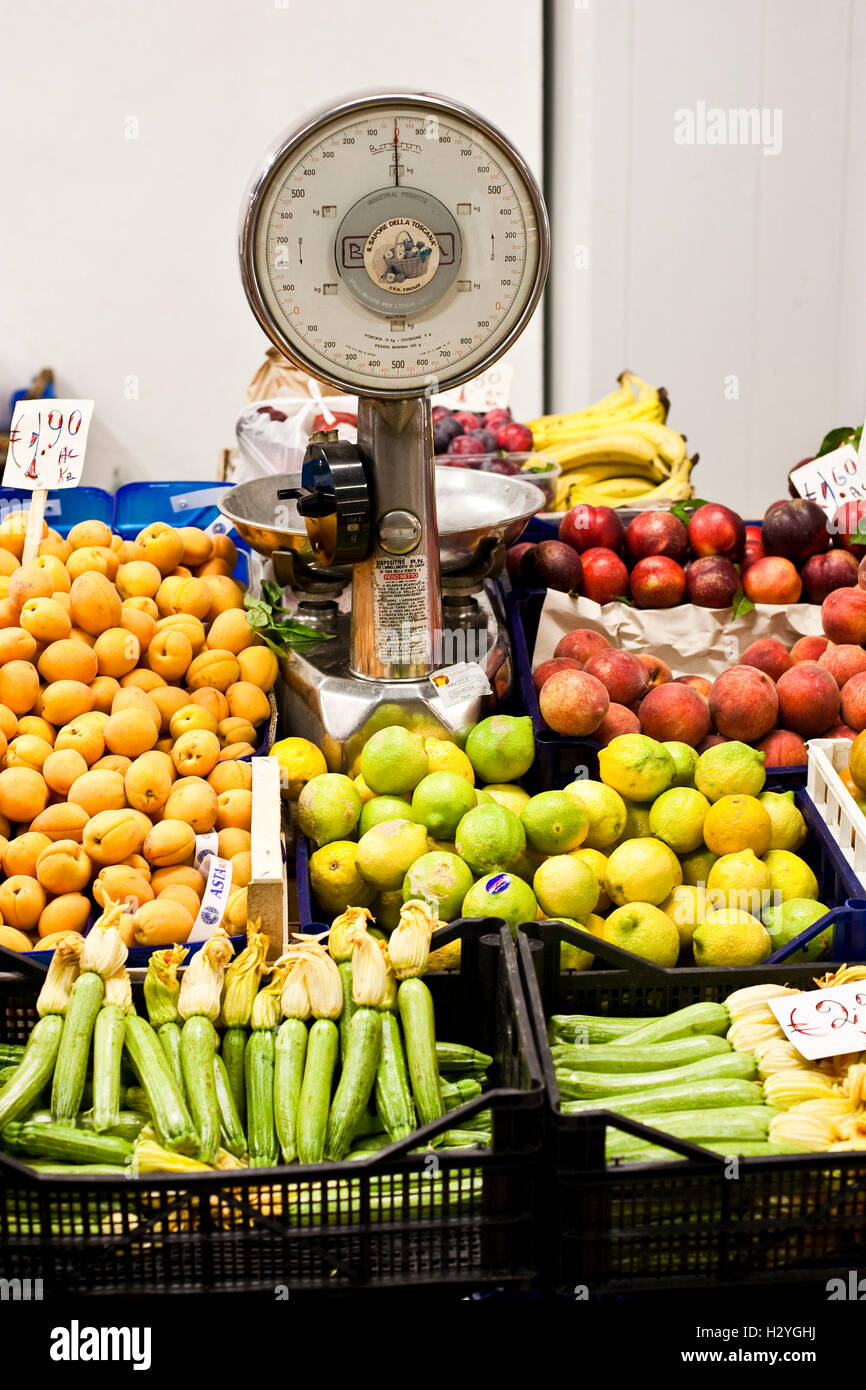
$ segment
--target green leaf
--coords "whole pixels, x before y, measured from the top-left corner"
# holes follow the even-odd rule
[[[262,591],[265,601],[272,606],[281,604],[283,599],[283,590],[281,586],[274,581],[265,580],[262,584]]]
[[[866,517],[859,519],[856,529],[850,534],[850,541],[862,543],[866,543]]]
[[[254,629],[259,630],[268,627],[271,620],[269,611],[262,605],[254,605],[249,608],[247,614],[247,620],[249,625]]]
[[[633,601],[627,595],[615,595],[612,601],[624,604],[631,607],[634,607]]]
[[[835,450],[859,433],[852,427],[839,427],[830,431],[824,438],[815,458],[819,458]]]
[[[675,516],[687,525],[694,511],[707,504],[706,499],[692,498],[675,503],[669,510],[671,514]]]
[[[755,610],[755,604],[746,597],[741,587],[736,592],[732,601],[733,617],[737,618]]]

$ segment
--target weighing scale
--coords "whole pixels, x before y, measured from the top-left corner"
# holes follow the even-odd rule
[[[387,721],[435,731],[458,731],[491,710],[511,687],[511,656],[494,577],[502,568],[505,552],[544,503],[541,491],[522,479],[434,465],[431,398],[482,373],[515,342],[539,302],[549,263],[549,225],[540,189],[518,150],[480,115],[447,99],[423,94],[388,93],[356,97],[316,114],[279,140],[250,186],[241,215],[240,258],[246,296],[264,332],[293,365],[359,400],[357,446],[327,431],[311,437],[299,477],[261,478],[234,488],[224,499],[222,511],[256,550],[270,557],[276,579],[293,592],[299,618],[323,633],[322,643],[282,659],[284,716],[291,731],[320,744],[332,769],[350,768],[366,737]]]

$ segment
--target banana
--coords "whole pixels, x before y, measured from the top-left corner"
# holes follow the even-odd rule
[[[686,455],[686,442],[683,436],[670,429],[665,425],[655,422],[642,421],[638,422],[630,422],[620,428],[638,434],[652,443],[661,459],[672,468],[682,462]]]
[[[656,450],[652,443],[638,435],[624,432],[613,432],[548,451],[562,465],[586,462],[627,462],[652,464],[656,457]]]
[[[540,448],[555,441],[568,441],[577,437],[603,432],[629,422],[646,420],[663,423],[665,416],[664,407],[657,398],[634,402],[621,409],[602,412],[596,415],[579,412],[573,415],[544,417],[529,424],[536,447]]]

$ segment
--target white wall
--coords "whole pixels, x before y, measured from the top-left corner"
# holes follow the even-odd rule
[[[673,403],[670,420],[702,454],[694,483],[700,496],[726,501],[753,515],[786,491],[786,474],[795,462],[812,453],[829,427],[862,421],[866,412],[866,184],[863,153],[866,141],[866,0],[723,0],[555,0],[556,141],[553,164],[552,409],[575,409],[609,391],[624,366],[669,389]],[[782,108],[782,146],[774,157],[753,146],[681,145],[674,142],[675,111],[706,107]],[[574,247],[587,246],[589,270],[574,270]],[[726,378],[737,377],[739,398],[726,399]]]
[[[55,368],[58,394],[96,399],[84,481],[107,486],[144,477],[213,477],[222,449],[234,443],[234,421],[267,344],[247,307],[237,270],[236,222],[247,181],[275,136],[306,110],[362,88],[390,87],[438,91],[475,107],[505,129],[539,174],[541,162],[541,2],[534,0],[441,0],[432,8],[396,5],[387,0],[150,0],[145,5],[128,0],[44,0],[7,6],[3,26],[4,71],[0,121],[4,198],[0,237],[0,391],[6,397],[45,364]],[[517,411],[529,416],[541,408],[541,332],[539,315],[515,349]]]

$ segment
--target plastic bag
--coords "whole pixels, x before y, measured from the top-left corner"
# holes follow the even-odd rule
[[[357,436],[357,399],[352,396],[323,396],[317,382],[309,379],[311,396],[283,396],[263,402],[252,402],[243,408],[237,422],[236,431],[240,458],[233,479],[238,483],[266,475],[299,474],[310,435],[319,430],[336,429],[340,438],[355,443]]]

